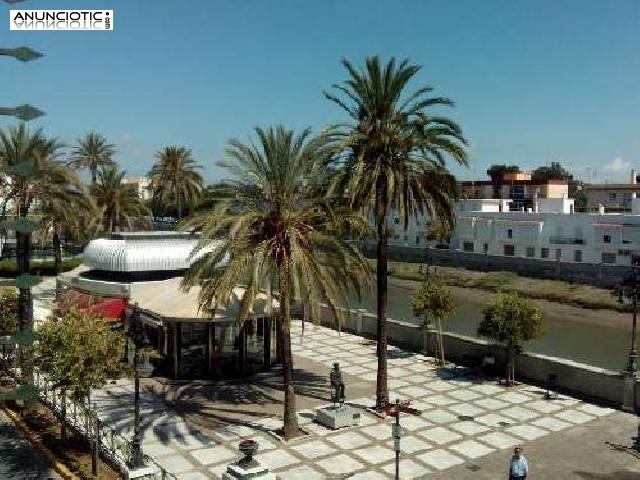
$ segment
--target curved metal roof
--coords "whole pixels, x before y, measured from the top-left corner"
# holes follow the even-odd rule
[[[190,235],[181,235],[174,232],[137,232],[129,234],[120,234],[108,239],[95,239],[89,242],[83,253],[84,263],[93,269],[116,272],[142,272],[183,270],[189,267],[190,263],[205,252],[200,252],[191,259],[190,256],[197,243],[198,239]]]

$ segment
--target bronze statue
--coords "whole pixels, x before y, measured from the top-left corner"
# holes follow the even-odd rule
[[[332,401],[334,404],[338,403],[343,404],[345,400],[345,386],[342,377],[338,362],[333,364],[333,368],[330,373],[330,379],[332,390]]]

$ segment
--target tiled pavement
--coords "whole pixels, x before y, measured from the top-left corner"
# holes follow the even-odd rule
[[[550,401],[543,399],[544,392],[535,387],[523,385],[508,389],[470,375],[461,367],[439,372],[429,358],[389,347],[389,374],[390,398],[412,399],[412,405],[423,411],[421,416],[403,415],[401,421],[404,431],[402,441],[402,479],[429,478],[428,474],[471,462],[484,456],[590,422],[613,411],[561,395]],[[258,459],[268,465],[282,479],[347,478],[390,478],[394,471],[394,451],[390,440],[392,419],[385,420],[363,411],[361,425],[333,432],[313,423],[311,410],[300,411],[300,422],[310,435],[284,445],[265,431],[281,427],[281,419],[268,417],[252,424],[222,426],[205,433],[194,428],[152,395],[142,393],[143,440],[144,451],[181,479],[218,478],[230,462],[238,458],[237,446],[239,439],[251,437],[260,443]],[[376,368],[375,345],[360,337],[320,327],[307,327],[303,344],[300,338],[300,325],[292,325],[292,348],[296,357],[310,359],[320,364],[326,371],[337,358],[344,372],[371,383],[371,394],[374,393]],[[132,410],[131,406],[132,390],[130,383],[120,382],[93,396],[99,406],[100,416],[126,435],[130,435]],[[353,406],[371,406],[374,400],[373,396],[348,400]],[[460,417],[474,417],[465,421]]]

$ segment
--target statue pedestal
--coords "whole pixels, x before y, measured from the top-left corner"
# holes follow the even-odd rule
[[[222,476],[223,480],[251,479],[268,480],[276,480],[276,476],[274,473],[270,473],[267,467],[259,464],[245,467],[243,467],[236,463],[228,466],[227,471]]]
[[[317,422],[326,427],[333,429],[337,429],[352,426],[356,426],[360,424],[361,413],[352,407],[344,404],[341,405],[333,405],[319,408],[315,410]]]

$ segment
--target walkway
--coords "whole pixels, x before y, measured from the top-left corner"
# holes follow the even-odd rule
[[[281,394],[278,375],[268,374],[243,382],[231,383],[195,382],[188,384],[156,386],[156,392],[164,395],[168,403],[147,392],[143,393],[143,450],[181,479],[219,478],[228,464],[239,457],[237,446],[240,439],[249,437],[260,442],[258,459],[271,467],[281,479],[302,479],[345,478],[374,480],[391,477],[394,467],[390,422],[363,411],[360,426],[334,432],[312,423],[313,408],[327,403],[329,396],[327,377],[331,364],[338,359],[345,374],[349,403],[361,407],[373,405],[376,363],[374,343],[359,337],[320,327],[307,327],[303,342],[297,322],[292,329],[297,372],[299,420],[310,434],[284,445],[269,433],[281,426]],[[413,399],[413,405],[423,411],[421,416],[403,415],[401,479],[502,478],[514,444],[523,445],[538,478],[614,479],[626,472],[629,479],[638,477],[638,459],[620,448],[629,443],[637,424],[634,416],[559,395],[548,402],[540,389],[526,385],[509,389],[499,386],[493,381],[473,376],[463,368],[437,369],[428,357],[389,347],[390,398]],[[126,435],[131,435],[133,390],[130,382],[122,381],[95,395],[101,417]]]
[[[25,480],[61,480],[61,477],[51,468],[49,463],[21,433],[18,429],[2,410],[0,410],[0,479]]]

